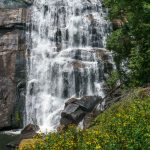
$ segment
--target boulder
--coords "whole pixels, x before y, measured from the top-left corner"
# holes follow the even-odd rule
[[[61,119],[61,122],[60,120],[61,124],[67,125],[68,124],[77,124],[82,120],[86,113],[86,112],[82,110],[78,104],[71,104],[67,106],[61,114],[61,116],[62,118],[66,118],[64,122],[64,120],[65,119]]]
[[[67,126],[71,124],[75,124],[78,125],[80,121],[82,121],[86,114],[87,114],[93,111],[96,106],[102,101],[102,98],[97,96],[85,96],[79,99],[75,98],[73,98],[69,99],[65,104],[65,107],[61,114],[61,116],[60,125],[58,129],[60,130],[61,127],[63,127],[63,129]]]
[[[76,104],[78,104],[82,110],[86,111],[87,112],[91,112],[95,107],[102,99],[101,97],[95,96],[85,96],[80,99],[81,100],[76,101]]]
[[[85,96],[80,99],[72,98],[68,100],[65,104],[65,106],[66,110],[68,106],[72,104],[73,105],[75,105],[79,107],[83,110],[87,112],[91,112],[96,105],[101,101],[101,97],[95,96]]]
[[[8,143],[7,146],[8,147],[14,148],[19,146],[20,142],[25,139],[30,139],[34,137],[37,133],[38,130],[40,129],[39,126],[31,124],[27,125],[21,132],[21,134],[18,140]]]
[[[39,129],[40,130],[39,126],[31,124],[28,124],[21,132],[22,136],[24,134],[32,133],[36,133]]]

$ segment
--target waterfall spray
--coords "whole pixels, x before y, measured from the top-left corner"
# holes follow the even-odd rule
[[[30,57],[27,64],[28,72],[28,78],[26,100],[26,104],[25,125],[34,122],[42,128],[52,130],[56,129],[59,123],[61,110],[63,109],[65,102],[68,98],[74,97],[78,98],[87,95],[98,95],[104,97],[103,86],[105,77],[104,72],[104,64],[100,58],[99,60],[98,54],[105,50],[104,49],[106,45],[106,39],[110,29],[110,23],[104,19],[107,15],[107,9],[104,8],[100,0],[35,0],[32,9],[32,14],[31,18],[32,28],[31,33]],[[110,60],[111,62],[111,55]]]

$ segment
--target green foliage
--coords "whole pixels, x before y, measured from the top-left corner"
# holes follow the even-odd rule
[[[113,51],[115,55],[115,59],[117,66],[118,72],[119,70],[121,80],[125,81],[127,80],[128,85],[135,85],[137,86],[146,84],[150,83],[150,75],[149,77],[150,71],[150,18],[150,4],[148,0],[131,0],[133,1],[127,0],[104,0],[105,5],[109,8],[109,16],[110,20],[119,19],[122,23],[122,27],[112,32],[112,33],[108,39],[107,45],[108,49],[112,50]],[[126,69],[123,68],[125,67]]]
[[[70,126],[66,132],[56,133],[50,133],[44,137],[39,135],[36,138],[36,140],[42,141],[32,146],[32,150],[146,150],[150,149],[150,88],[143,89],[132,90],[129,96],[123,100],[115,104],[102,114],[100,114],[92,124],[90,128],[84,131],[77,129],[73,126]]]
[[[107,80],[107,84],[110,89],[111,87],[111,89],[117,85],[117,82],[119,82],[119,76],[117,71],[112,71],[111,74]]]

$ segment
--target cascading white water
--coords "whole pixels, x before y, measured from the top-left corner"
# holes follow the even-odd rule
[[[105,20],[107,13],[107,9],[103,8],[101,0],[35,0],[32,9],[32,20],[31,18],[32,25],[31,36],[30,40],[31,40],[30,58],[27,64],[28,70],[28,79],[26,99],[26,109],[25,124],[32,123],[36,123],[43,128],[53,130],[59,125],[60,114],[66,100],[71,97],[81,97],[87,95],[99,95],[103,97],[104,95],[102,88],[104,77],[104,66],[98,57],[98,52],[105,51],[101,48],[105,48],[106,38],[109,32],[110,23]]]

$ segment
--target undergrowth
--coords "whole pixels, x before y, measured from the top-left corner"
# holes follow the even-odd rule
[[[51,133],[45,136],[39,135],[35,138],[38,142],[35,144],[31,144],[26,145],[24,149],[31,150],[31,149],[36,150],[146,150],[150,149],[150,94],[150,89],[139,89],[132,92],[123,100],[115,104],[103,113],[98,116],[92,123],[90,128],[86,130],[82,131],[73,126],[70,126],[67,131],[59,133]]]

